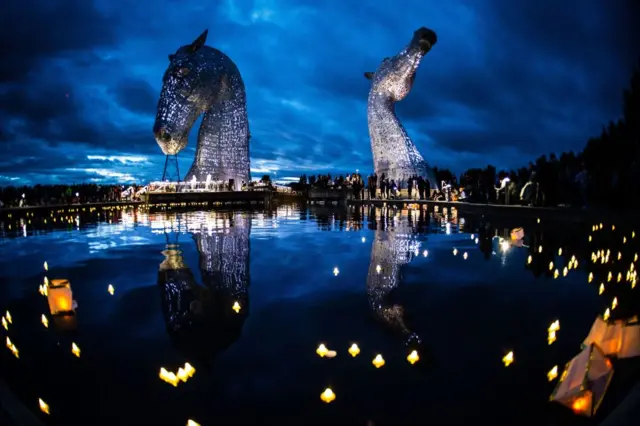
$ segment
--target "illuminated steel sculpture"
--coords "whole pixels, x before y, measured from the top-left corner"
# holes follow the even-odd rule
[[[388,305],[389,292],[398,287],[401,281],[401,268],[412,261],[419,253],[421,244],[412,232],[410,225],[406,223],[399,217],[400,213],[395,210],[390,210],[385,207],[380,209],[371,207],[369,218],[370,224],[374,225],[376,230],[375,237],[372,247],[370,264],[367,277],[367,291],[369,303],[374,315],[396,332],[400,333],[408,346],[421,345],[421,338],[409,329],[405,323],[404,316],[404,308],[398,304]]]
[[[240,336],[243,324],[248,316],[248,289],[250,281],[249,270],[249,251],[250,219],[240,213],[230,212],[216,215],[200,225],[200,229],[191,230],[200,258],[199,263],[202,280],[202,285],[198,284],[192,271],[185,263],[177,242],[169,243],[163,253],[165,257],[159,267],[158,282],[162,296],[162,306],[168,333],[174,343],[186,354],[205,362],[228,347]]]
[[[165,155],[174,157],[187,145],[189,133],[197,117],[204,113],[203,121],[199,130],[195,159],[185,179],[189,181],[194,178],[201,183],[207,180],[222,181],[234,180],[235,189],[239,189],[243,181],[248,183],[250,170],[249,145],[249,129],[246,105],[245,87],[238,68],[228,56],[216,49],[205,45],[207,34],[206,30],[193,43],[180,47],[175,54],[169,55],[169,65],[163,77],[163,86],[158,104],[156,118],[153,130],[157,142]]]
[[[423,27],[415,31],[414,35],[410,43],[399,53],[393,57],[384,59],[376,72],[365,72],[365,77],[373,82],[368,99],[368,123],[375,171],[379,177],[384,173],[387,178],[398,181],[403,180],[415,175],[428,179],[432,188],[437,188],[435,173],[419,152],[395,114],[395,103],[405,98],[411,91],[417,69],[422,59],[437,41],[437,35],[431,30]]]

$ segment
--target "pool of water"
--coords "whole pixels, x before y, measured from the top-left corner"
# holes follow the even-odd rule
[[[149,212],[142,209],[78,214],[51,213],[68,228],[45,231],[30,222],[17,222],[11,229],[3,222],[0,244],[0,312],[10,311],[12,322],[2,332],[19,350],[19,359],[4,347],[0,352],[1,374],[23,402],[48,424],[184,425],[190,419],[202,425],[254,423],[287,424],[537,424],[567,413],[550,411],[549,397],[556,383],[548,381],[547,372],[557,364],[559,371],[577,353],[597,314],[602,314],[616,296],[618,305],[611,315],[625,317],[637,311],[638,300],[625,277],[617,284],[617,273],[626,274],[639,247],[629,228],[559,223],[521,223],[515,218],[493,222],[487,217],[460,217],[452,211],[284,206],[268,211]],[[52,316],[47,297],[38,293],[45,279],[67,278],[76,304],[74,316]],[[160,368],[176,372],[188,362],[195,368],[194,376],[174,387],[159,378]],[[547,329],[554,320],[561,321],[556,343],[547,344]],[[592,262],[593,252],[611,250],[609,263]],[[315,354],[320,343],[337,353],[333,359]],[[524,227],[524,241],[511,241],[510,229]],[[330,387],[337,398],[327,405],[319,395]],[[421,359],[412,366],[405,357],[414,349]],[[49,405],[49,416],[37,410],[39,398]],[[515,361],[506,368],[502,357],[512,351]],[[386,362],[381,368],[371,364],[378,353]],[[354,358],[347,350],[356,342],[361,352]],[[599,296],[599,283],[606,282],[606,291]],[[74,343],[80,351],[79,358],[71,352]]]

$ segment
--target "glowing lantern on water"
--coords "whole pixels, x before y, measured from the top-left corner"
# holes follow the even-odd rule
[[[524,237],[524,232],[523,228],[519,227],[520,228],[515,228],[512,230],[511,231],[510,235],[512,240],[516,241],[517,240],[522,240]]]
[[[339,275],[339,271],[338,267],[334,267],[333,272],[334,276],[338,276]]]
[[[41,399],[38,400],[40,410],[46,414],[50,414],[50,412],[49,405]]]
[[[600,287],[599,288],[599,295],[602,295],[605,289],[604,284],[605,283],[601,283]]]
[[[533,256],[529,255],[527,260],[527,264],[531,264],[532,262],[532,257]]]
[[[80,348],[74,343],[72,343],[72,348],[71,350],[73,354],[77,357],[80,357],[80,352],[81,354]]]
[[[561,256],[562,256],[562,251],[563,253],[562,248],[559,248],[558,251],[558,255]]]
[[[380,353],[372,360],[372,364],[377,368],[380,368],[385,365],[385,361]]]
[[[549,269],[550,271],[553,270],[554,266],[553,262],[550,262],[549,265]]]
[[[190,419],[188,419],[187,424],[187,426],[201,426],[200,424]]]
[[[547,374],[547,377],[549,381],[551,381],[555,379],[557,377],[558,373],[558,368],[556,364]]]
[[[107,290],[110,295],[114,295],[115,290],[114,289],[113,285],[109,284]]]
[[[237,313],[239,313],[241,309],[239,302],[235,301],[232,307],[233,310]]]
[[[324,344],[320,344],[316,351],[316,352],[320,357],[324,357],[329,351]]]
[[[73,296],[69,281],[65,279],[56,279],[51,281],[48,291],[48,300],[50,311],[52,315],[62,314],[74,311],[73,304]]]
[[[3,328],[8,331],[8,324],[5,318],[6,317],[2,317],[2,320],[1,320]]]
[[[5,316],[5,317],[9,324],[12,324],[12,317],[9,311],[6,311]]]
[[[407,357],[407,361],[413,365],[414,364],[420,359],[418,354],[416,350],[413,350]]]
[[[594,273],[590,272],[588,278],[588,282],[590,283],[593,279],[593,274]]]
[[[320,395],[321,400],[326,403],[330,403],[336,399],[336,395],[334,393],[330,388],[326,388],[324,392]]]
[[[502,360],[505,366],[506,367],[510,366],[514,361],[514,355],[512,351],[511,351],[505,355]]]
[[[353,343],[349,349],[348,348],[348,352],[353,356],[351,357],[356,357],[360,352],[360,350],[357,344]]]
[[[614,297],[613,301],[612,302],[611,310],[613,310],[617,307],[618,303],[617,297]]]

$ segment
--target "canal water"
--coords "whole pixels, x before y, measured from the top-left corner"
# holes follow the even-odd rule
[[[44,217],[3,221],[0,245],[0,312],[12,319],[1,331],[0,373],[22,401],[47,424],[82,425],[116,424],[129,425],[241,424],[573,424],[575,415],[548,400],[557,380],[549,381],[547,373],[556,365],[560,374],[565,363],[577,354],[597,315],[602,315],[616,297],[612,318],[631,316],[638,308],[637,294],[624,277],[639,250],[633,229],[617,224],[518,222],[518,218],[460,217],[456,211],[367,207],[347,208],[283,206],[269,211],[147,211],[142,208],[73,213],[54,212]],[[160,370],[176,374],[188,363],[196,371],[174,385],[159,377]],[[51,315],[66,302],[75,307],[73,315]],[[72,296],[54,287],[55,279],[67,279]],[[558,320],[557,341],[548,343],[548,327]],[[593,253],[611,251],[607,263],[593,262]],[[328,404],[320,398],[328,387],[336,398]],[[3,346],[8,336],[19,357]],[[322,358],[316,351],[322,343],[330,352]],[[39,400],[47,404],[49,415],[39,411]],[[379,354],[385,364],[377,368],[372,361]],[[502,359],[511,352],[514,362],[506,366]],[[414,350],[419,359],[412,365],[407,358]],[[354,357],[348,350],[355,344],[360,352]],[[54,219],[65,227],[51,228]]]

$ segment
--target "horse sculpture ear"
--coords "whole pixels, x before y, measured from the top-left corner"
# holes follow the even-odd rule
[[[191,51],[194,52],[204,46],[207,38],[208,33],[208,29],[206,29],[190,46]]]
[[[374,73],[372,72],[365,72],[364,75],[365,78],[369,80],[372,80],[374,75]]]
[[[174,57],[175,59],[175,54],[170,54],[169,53],[168,58],[170,62],[173,61]]]

